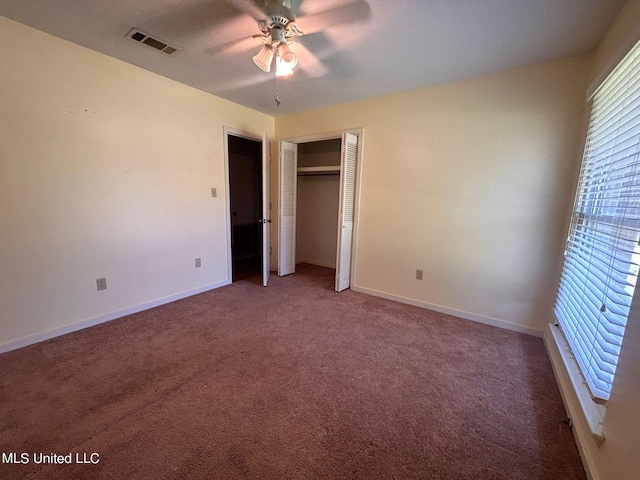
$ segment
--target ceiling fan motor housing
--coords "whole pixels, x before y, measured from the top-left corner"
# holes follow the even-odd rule
[[[285,26],[280,24],[272,24],[270,31],[272,42],[275,45],[286,42],[285,35]]]
[[[271,20],[273,25],[280,25],[285,26],[290,22],[295,21],[295,16],[291,8],[291,0],[265,0],[265,6],[264,10]]]

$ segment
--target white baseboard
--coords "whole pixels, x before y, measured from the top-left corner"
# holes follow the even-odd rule
[[[33,344],[47,340],[116,319],[128,315],[136,313],[179,300],[191,296],[224,286],[230,284],[229,279],[218,282],[148,302],[123,309],[118,311],[105,314],[46,331],[27,336],[19,339],[0,344],[0,353],[4,353]]]
[[[354,285],[350,288],[355,291],[411,305],[473,321],[505,329],[527,334],[541,338],[544,333],[536,329],[511,323],[506,321],[483,316],[467,312],[436,305],[402,296]]]

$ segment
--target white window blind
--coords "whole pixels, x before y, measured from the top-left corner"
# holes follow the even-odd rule
[[[555,310],[556,316],[594,397],[605,400],[609,398],[638,273],[640,261],[639,233],[640,229],[640,42],[618,66],[597,91],[594,97],[588,134],[565,253],[565,260]]]

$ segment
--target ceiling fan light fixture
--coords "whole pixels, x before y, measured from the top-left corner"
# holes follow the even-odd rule
[[[294,68],[297,64],[298,60],[296,55],[292,52],[288,44],[284,43],[279,44],[278,49],[278,55],[286,64],[291,64],[291,68]]]
[[[298,62],[298,58],[291,50],[287,43],[283,42],[278,45],[277,49],[276,64],[276,76],[280,77],[284,76],[288,76],[292,74],[294,69]]]
[[[258,54],[256,54],[253,58],[254,63],[261,69],[266,72],[270,72],[271,66],[273,60],[274,54],[274,50],[270,44],[264,44]]]
[[[285,62],[279,55],[276,59],[276,76],[279,77],[288,76],[293,73],[293,69],[295,65],[290,62]],[[297,64],[297,59],[296,62]]]

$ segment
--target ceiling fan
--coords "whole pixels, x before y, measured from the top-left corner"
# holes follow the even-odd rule
[[[252,0],[225,0],[230,4],[247,14],[251,15],[257,22],[260,33],[251,36],[251,38],[260,38],[263,43],[259,51],[253,58],[254,63],[265,72],[270,72],[275,59],[276,77],[292,75],[294,69],[298,64],[310,77],[319,77],[328,73],[328,69],[320,60],[300,42],[292,42],[293,37],[299,37],[305,34],[318,34],[338,25],[349,22],[365,20],[370,14],[370,9],[366,0],[354,0],[348,3],[312,14],[296,17],[293,9],[291,0],[257,0],[264,6],[260,7]]]
[[[269,18],[258,21],[258,25],[263,35],[264,44],[259,52],[253,58],[254,63],[261,69],[266,72],[270,71],[274,56],[276,57],[276,76],[287,76],[293,73],[293,69],[298,64],[298,57],[294,54],[289,46],[288,39],[294,36],[303,34],[294,23],[295,19],[290,0],[267,0],[264,11]]]

